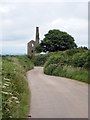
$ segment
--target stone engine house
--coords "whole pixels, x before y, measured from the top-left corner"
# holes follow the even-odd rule
[[[35,53],[35,48],[39,43],[39,27],[36,27],[36,37],[35,41],[33,40],[32,39],[29,43],[28,41],[27,48],[27,55],[30,57],[34,55]]]

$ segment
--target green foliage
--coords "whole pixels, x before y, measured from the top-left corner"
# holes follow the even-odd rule
[[[39,53],[43,51],[42,46],[41,48],[40,44],[36,46],[35,49],[36,52]]]
[[[49,64],[51,65],[47,65],[49,66],[44,68],[44,73],[49,75],[53,75],[53,71],[56,69],[57,65],[53,64]]]
[[[50,30],[45,36],[45,38],[41,41],[40,45],[36,48],[36,51],[41,52],[42,51],[47,52],[45,51],[53,52],[57,51],[61,51],[74,48],[77,47],[77,46],[74,41],[74,38],[72,36],[65,32],[63,32],[59,30],[53,29],[55,30]]]
[[[2,60],[2,117],[5,118],[25,118],[28,111],[28,108],[30,95],[26,76],[26,72],[28,69],[32,69],[33,67],[32,63],[25,62],[25,61],[29,61],[28,57],[24,56],[18,57],[14,57],[6,56],[8,57],[3,57]]]
[[[59,66],[57,65],[61,65],[62,66],[65,62],[65,60],[63,56],[61,55],[57,55],[59,54],[55,55],[51,55],[47,61],[46,60],[45,66],[48,66],[52,64],[53,66],[53,64]]]
[[[88,82],[88,61],[90,57],[90,51],[88,50],[83,49],[79,48],[80,49],[74,49],[61,52],[54,53],[49,57],[44,66],[44,72],[45,74],[58,76],[67,77],[73,79],[79,80],[85,82],[89,83]]]
[[[34,64],[36,66],[43,66],[50,55],[51,54],[46,54],[44,55],[39,55],[33,56],[31,60]]]
[[[85,52],[81,53],[83,52],[79,53],[77,53],[73,56],[72,61],[73,64],[76,68],[76,66],[79,67],[86,67],[85,63],[86,65],[88,61],[88,51]]]

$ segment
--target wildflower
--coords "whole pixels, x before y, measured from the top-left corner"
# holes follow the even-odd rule
[[[20,93],[16,92],[17,95],[20,95],[18,94]]]
[[[3,85],[8,87],[10,85],[5,83],[5,84]]]
[[[4,80],[9,81],[11,80],[7,78],[3,78],[5,79]]]
[[[15,102],[18,104],[21,102],[17,101]]]
[[[2,93],[8,95],[10,93],[2,91]]]
[[[13,96],[12,95],[12,99],[18,100],[18,98]]]
[[[5,82],[7,84],[11,84],[11,82],[7,82],[9,81]]]
[[[2,88],[6,88],[6,86],[2,86]]]
[[[12,101],[10,100],[7,102],[12,103]]]
[[[11,118],[12,118],[12,116],[8,116]]]
[[[9,95],[14,95],[11,93],[9,93]]]
[[[6,109],[9,113],[10,110],[7,108]]]

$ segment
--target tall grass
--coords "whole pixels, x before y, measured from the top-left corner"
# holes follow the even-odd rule
[[[83,69],[78,67],[68,66],[59,67],[61,66],[57,67],[53,72],[53,75],[65,77],[73,79],[84,82],[88,83],[88,71],[85,69]]]
[[[27,71],[33,68],[34,66],[30,59],[27,57],[27,55],[23,56],[17,56],[16,58],[18,59],[19,63],[19,65],[20,63],[22,67]]]
[[[27,80],[26,76],[26,72],[28,69],[32,69],[33,68],[33,64],[31,62],[30,63],[28,58],[27,56],[15,57],[11,57],[7,56],[9,57],[3,57],[2,60],[2,117],[5,118],[22,118],[26,117],[26,115],[28,111],[29,102],[30,96]]]
[[[48,75],[52,75],[64,77],[73,79],[84,82],[88,83],[88,70],[77,67],[69,66],[59,66],[52,64],[50,65],[48,65],[48,66],[44,68],[44,73]]]

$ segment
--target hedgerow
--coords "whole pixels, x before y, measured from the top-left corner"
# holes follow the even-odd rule
[[[88,63],[90,56],[90,52],[89,50],[79,49],[70,49],[72,50],[68,50],[61,52],[56,52],[51,55],[46,62],[44,66],[44,72],[45,74],[58,76],[67,77],[73,79],[74,79],[85,82],[89,83],[88,82],[88,73],[89,61]]]

